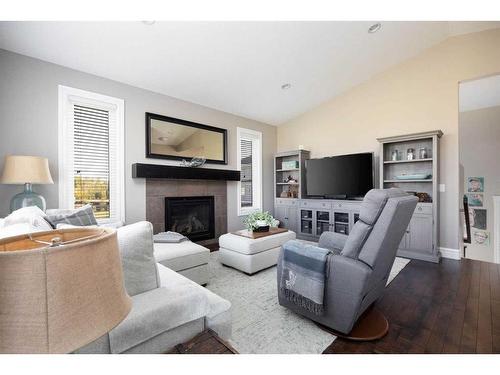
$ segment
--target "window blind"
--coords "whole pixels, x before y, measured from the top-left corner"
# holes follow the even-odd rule
[[[253,141],[245,139],[240,139],[241,159],[241,201],[241,207],[253,207],[253,190],[252,181],[253,183],[252,159]]]
[[[92,205],[96,218],[105,219],[111,217],[110,210],[110,111],[74,103],[73,108],[73,124],[74,196],[74,206],[79,207],[89,203]]]

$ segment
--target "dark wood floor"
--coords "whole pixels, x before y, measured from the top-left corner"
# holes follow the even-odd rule
[[[388,334],[378,341],[361,343],[347,341],[339,338],[332,343],[324,352],[329,354],[364,353],[500,353],[500,265],[464,259],[460,261],[445,259],[439,264],[435,264],[412,260],[392,282],[388,287],[383,297],[377,304],[389,320],[390,326]]]

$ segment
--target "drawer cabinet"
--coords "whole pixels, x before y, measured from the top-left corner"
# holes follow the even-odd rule
[[[333,202],[332,205],[332,209],[354,210],[359,210],[359,207],[361,203],[361,200],[358,204],[358,202],[347,201],[345,202],[341,201],[343,202]]]
[[[414,212],[416,214],[421,214],[432,215],[432,204],[426,203],[418,203]]]
[[[332,205],[330,202],[319,200],[301,200],[300,203],[300,207],[302,208],[319,209],[323,209],[327,210],[331,209]]]
[[[275,202],[276,205],[279,206],[289,206],[298,207],[298,199],[288,198],[277,198]]]

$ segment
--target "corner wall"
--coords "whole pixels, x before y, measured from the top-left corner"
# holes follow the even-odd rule
[[[459,199],[458,120],[458,82],[500,72],[500,28],[483,32],[453,37],[378,75],[366,82],[279,127],[278,132],[278,151],[297,149],[300,144],[310,151],[313,158],[341,154],[372,151],[378,155],[379,145],[375,138],[439,129],[445,133],[441,140],[440,183],[446,184],[446,192],[440,194],[440,246],[449,249],[459,249]]]
[[[177,161],[168,161],[145,158],[145,112],[151,112],[228,129],[228,154],[229,162],[227,166],[206,165],[210,168],[221,168],[236,169],[236,127],[243,127],[263,132],[263,194],[264,210],[273,211],[273,156],[276,151],[276,127],[131,86],[0,49],[0,170],[3,170],[4,156],[8,154],[18,154],[35,155],[48,157],[54,185],[35,186],[35,190],[45,196],[49,208],[58,207],[58,85],[64,85],[115,97],[125,99],[125,175],[126,219],[128,223],[146,219],[146,179],[131,179],[131,165],[136,162],[156,164],[179,165]],[[227,192],[228,206],[228,231],[242,228],[242,217],[237,217],[237,182],[228,182]],[[0,185],[0,217],[8,215],[10,198],[16,193],[22,191],[20,186]]]

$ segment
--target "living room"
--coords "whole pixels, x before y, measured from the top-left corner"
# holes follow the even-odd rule
[[[500,354],[500,203],[497,171],[490,155],[499,146],[500,22],[493,17],[451,17],[446,21],[365,18],[361,20],[278,19],[272,20],[165,20],[159,15],[118,21],[45,21],[14,16],[0,23],[0,281],[0,353],[13,354],[138,354],[219,354]]]

